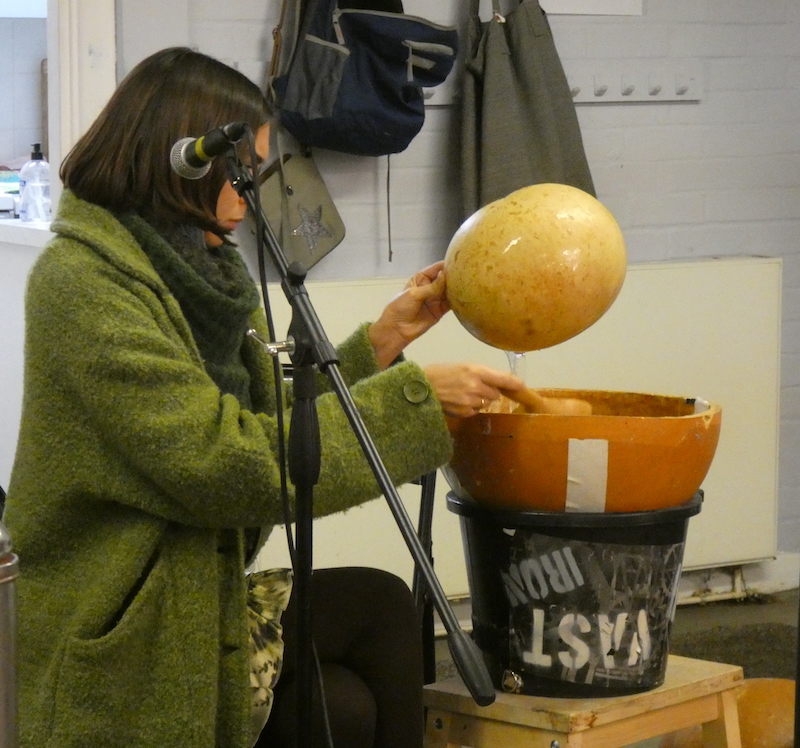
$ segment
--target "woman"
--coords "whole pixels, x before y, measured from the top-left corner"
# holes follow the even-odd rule
[[[227,236],[244,216],[244,204],[227,181],[224,159],[217,159],[205,179],[185,181],[170,171],[169,152],[175,141],[238,120],[252,127],[260,159],[267,158],[269,110],[258,88],[235,70],[189,49],[168,49],[151,56],[130,73],[61,167],[65,189],[53,230],[56,236],[33,268],[27,292],[25,388],[22,423],[5,516],[23,566],[19,594],[20,727],[23,747],[131,746],[243,748],[252,744],[244,566],[254,538],[282,520],[272,362],[247,332],[252,326],[266,336],[257,290]],[[505,373],[467,365],[442,365],[424,371],[399,357],[404,347],[434,324],[447,309],[444,277],[438,264],[418,274],[375,323],[361,326],[339,349],[341,370],[395,482],[407,481],[447,461],[451,448],[443,412],[465,418],[499,394],[498,387],[519,388],[523,383]],[[318,515],[340,511],[378,495],[378,489],[334,396],[326,393],[318,399],[323,469],[314,495]]]

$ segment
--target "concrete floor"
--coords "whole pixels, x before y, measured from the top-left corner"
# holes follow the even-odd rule
[[[672,631],[677,634],[710,629],[721,625],[759,623],[781,623],[798,626],[798,589],[770,595],[754,596],[744,601],[732,601],[704,604],[678,605]]]

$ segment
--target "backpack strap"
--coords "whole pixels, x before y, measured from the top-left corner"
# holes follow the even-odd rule
[[[505,21],[505,16],[501,13],[500,0],[492,0],[492,7],[493,17],[497,22],[504,23]],[[480,0],[470,0],[470,14],[473,16],[480,16]]]
[[[273,85],[277,77],[282,74],[283,70],[282,62],[283,46],[283,28],[288,6],[289,0],[283,0],[277,26],[272,30],[273,45],[269,71],[267,79],[267,85],[265,93],[271,105],[274,107],[276,103],[276,97]],[[299,15],[300,0],[291,0],[294,8]],[[296,43],[296,36],[292,44],[292,54]],[[298,28],[295,24],[294,29]]]
[[[321,11],[319,0],[283,0],[281,7],[278,24],[273,30],[273,46],[266,92],[271,104],[276,105],[276,98],[274,90],[274,81],[286,73],[294,57],[300,39],[308,32],[309,26]],[[292,42],[287,46],[285,42],[288,37]],[[289,28],[284,35],[285,24]],[[334,10],[337,3],[333,0]]]

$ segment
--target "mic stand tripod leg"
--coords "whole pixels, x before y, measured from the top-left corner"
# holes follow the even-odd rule
[[[290,480],[295,487],[295,509],[296,551],[294,589],[297,610],[296,697],[296,748],[310,746],[312,737],[314,676],[312,602],[311,582],[313,571],[313,490],[319,479],[321,455],[319,426],[316,405],[316,391],[315,374],[310,350],[305,344],[305,334],[297,331],[303,324],[295,320],[291,325],[294,329],[295,351],[291,356],[294,365],[293,382],[294,401],[291,416],[287,457]]]
[[[426,684],[436,682],[436,663],[433,606],[428,590],[424,583],[424,578],[419,568],[415,566],[413,577],[412,592],[420,619],[422,635],[424,678]],[[417,534],[428,559],[433,566],[432,545],[432,522],[435,494],[436,472],[432,471],[421,477],[420,481],[421,489],[421,498]]]
[[[319,479],[321,464],[321,444],[316,399],[317,394],[313,358],[301,320],[293,319],[288,343],[276,343],[264,340],[252,329],[247,333],[272,356],[288,352],[293,365],[293,392],[295,400],[290,423],[287,458],[289,477],[295,489],[295,550],[293,568],[294,575],[293,594],[297,611],[295,629],[297,645],[295,655],[296,691],[296,705],[295,748],[310,745],[313,732],[313,690],[315,685],[312,598],[313,552],[313,490]],[[300,283],[304,276],[298,276]],[[319,695],[324,700],[324,692]]]
[[[262,340],[253,328],[247,333],[260,344],[269,355],[276,357],[281,353],[288,353],[293,365],[293,388],[294,400],[290,423],[287,458],[289,478],[295,489],[295,552],[293,561],[294,581],[293,592],[296,610],[296,715],[295,748],[310,746],[313,730],[314,654],[312,601],[313,549],[313,491],[320,478],[321,460],[321,440],[316,402],[315,355],[314,340],[303,317],[296,308],[289,329],[289,341],[278,343]],[[284,274],[284,288],[290,300],[304,293],[303,284],[305,273],[302,268],[293,267]],[[320,697],[324,715],[324,694],[320,685]]]

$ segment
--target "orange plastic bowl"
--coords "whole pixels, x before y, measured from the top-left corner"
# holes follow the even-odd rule
[[[544,396],[580,398],[592,404],[592,416],[545,415],[509,412],[482,412],[468,419],[453,419],[450,425],[456,447],[446,475],[455,493],[489,507],[528,511],[621,512],[654,510],[682,504],[692,498],[708,472],[718,443],[721,421],[721,407],[698,399],[658,395],[602,391],[564,390],[539,390]]]

